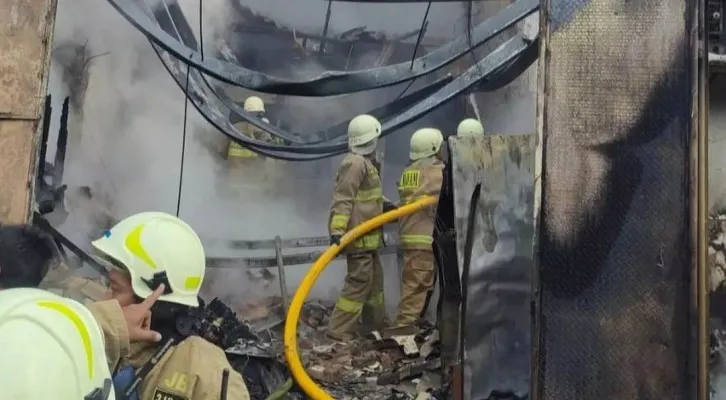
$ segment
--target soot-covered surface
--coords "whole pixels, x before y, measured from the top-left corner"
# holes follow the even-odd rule
[[[477,183],[483,183],[478,204],[470,269],[467,277],[462,278],[467,295],[465,317],[465,398],[475,400],[491,398],[493,392],[508,393],[523,399],[529,391],[530,349],[530,292],[533,267],[532,256],[533,221],[534,135],[512,135],[475,138],[450,138],[459,266],[463,265],[463,256],[470,199]]]
[[[689,165],[694,51],[689,33],[696,3],[683,0],[550,0],[544,13],[549,34],[543,43],[544,65],[539,92],[543,161],[539,210],[537,343],[536,350],[537,399],[557,400],[690,399],[688,384],[689,287],[691,264],[689,216]]]

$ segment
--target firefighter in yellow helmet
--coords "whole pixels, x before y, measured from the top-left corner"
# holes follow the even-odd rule
[[[376,164],[375,156],[378,140],[381,134],[381,124],[375,117],[368,115],[359,115],[351,120],[348,127],[348,143],[349,151],[338,168],[328,223],[331,244],[339,244],[341,236],[361,223],[377,216],[383,212],[384,202],[379,174]],[[339,340],[349,340],[354,338],[360,333],[359,318],[372,329],[382,329],[385,318],[383,287],[383,273],[378,251],[382,246],[382,232],[379,228],[359,238],[345,249],[347,265],[347,272],[344,283],[328,326],[328,337]]]
[[[90,311],[76,302],[39,289],[29,288],[17,288],[0,291],[0,374],[2,381],[0,398],[7,399],[101,400],[116,400],[115,394],[104,350],[104,338]]]
[[[270,135],[246,121],[235,123],[236,127],[246,136],[252,139],[263,141],[271,141]],[[233,141],[230,141],[227,153],[228,160],[244,159],[251,159],[258,158],[258,154],[240,145]],[[265,122],[270,122],[264,117],[265,111],[265,106],[262,99],[256,96],[249,96],[244,102],[243,107],[245,111],[254,114]]]
[[[175,216],[159,212],[143,212],[122,220],[92,244],[98,258],[108,269],[110,285],[108,297],[116,299],[123,308],[137,304],[163,285],[164,291],[151,310],[151,328],[163,335],[159,343],[135,343],[131,345],[128,363],[119,373],[131,371],[141,375],[141,381],[123,385],[116,379],[117,391],[122,391],[118,386],[125,387],[124,392],[136,393],[141,400],[172,399],[218,400],[222,389],[223,370],[230,370],[226,390],[228,399],[249,399],[249,394],[241,375],[233,370],[222,349],[201,337],[192,335],[185,335],[181,328],[190,308],[199,307],[198,295],[205,273],[205,254],[200,240],[191,227]]]
[[[484,135],[484,131],[481,122],[475,119],[470,118],[462,120],[457,128],[457,137],[475,137]]]
[[[435,213],[436,206],[432,206],[407,216],[402,217],[399,221],[400,233],[400,245],[403,250],[404,267],[402,273],[401,297],[397,310],[395,322],[396,327],[409,326],[418,321],[425,309],[429,293],[433,289],[435,273],[435,262],[432,248]],[[399,195],[402,204],[410,203],[429,195],[438,196],[442,186],[444,165],[442,144],[444,140],[442,133],[436,128],[424,128],[416,131],[412,136],[410,142],[410,163],[404,170],[398,184]]]

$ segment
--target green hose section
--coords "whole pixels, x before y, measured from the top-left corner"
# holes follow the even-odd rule
[[[291,389],[293,385],[293,381],[292,378],[288,378],[283,384],[268,396],[265,400],[278,400],[282,399],[284,395],[288,393]]]

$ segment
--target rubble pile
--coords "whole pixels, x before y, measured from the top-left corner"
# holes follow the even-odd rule
[[[374,332],[368,337],[345,343],[332,342],[326,338],[324,332],[334,304],[319,300],[311,300],[304,305],[300,318],[298,347],[302,360],[309,375],[336,399],[361,400],[405,399],[420,400],[445,398],[442,381],[438,333],[434,327],[426,325],[396,331]],[[279,296],[273,296],[235,305],[236,317],[255,334],[256,339],[239,339],[235,345],[227,349],[227,353],[257,359],[283,362],[282,330],[284,323],[285,309]],[[278,373],[274,380],[281,384],[287,375]],[[298,395],[300,391],[292,390],[290,396]]]
[[[422,327],[415,332],[391,333],[382,333],[375,332],[366,338],[349,343],[317,344],[314,339],[300,340],[299,346],[306,369],[312,378],[324,387],[337,399],[414,399],[418,400],[443,398],[442,388],[441,361],[438,346],[438,332],[432,327]]]

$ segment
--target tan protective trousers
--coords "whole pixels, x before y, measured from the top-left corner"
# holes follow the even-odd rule
[[[339,340],[350,340],[360,333],[361,323],[375,330],[383,329],[385,318],[385,309],[383,287],[383,273],[378,251],[347,254],[347,272],[341,292],[329,322],[327,335]]]
[[[403,253],[404,265],[402,273],[401,292],[401,296],[396,315],[395,326],[399,327],[412,325],[420,319],[426,305],[429,294],[433,289],[435,276],[435,263],[433,250],[423,250],[405,249]]]

